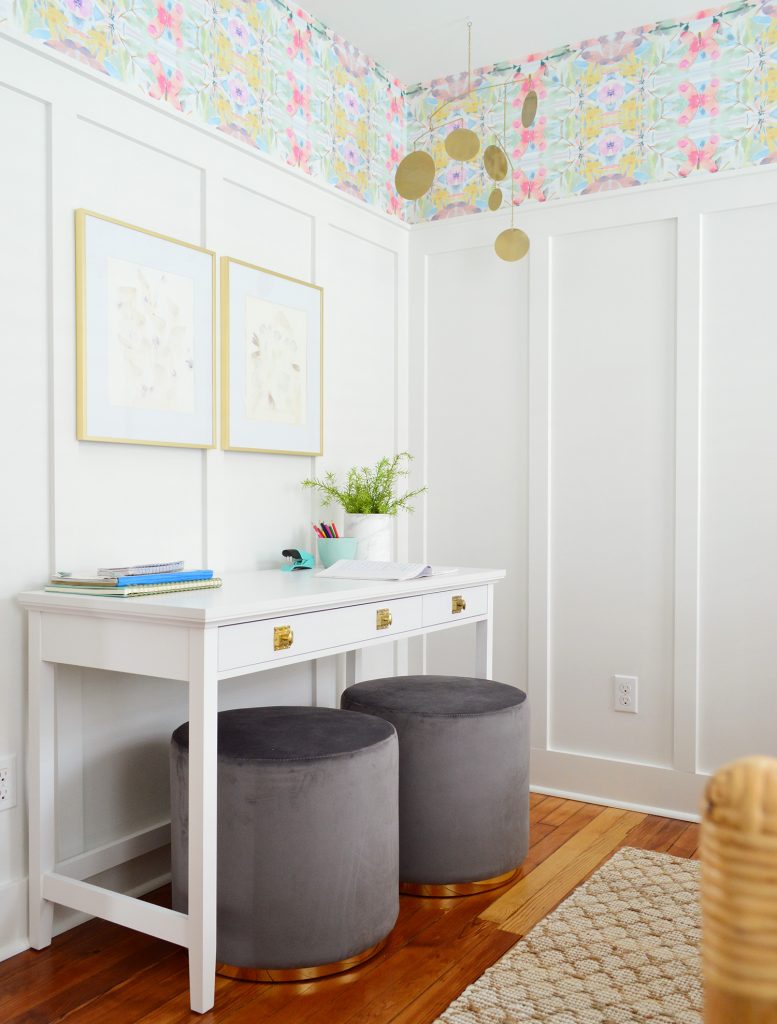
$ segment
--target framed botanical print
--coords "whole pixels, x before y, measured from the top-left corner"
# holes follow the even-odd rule
[[[322,455],[323,383],[323,288],[231,258],[221,257],[222,371],[222,448],[234,450],[309,455]]]
[[[208,448],[215,447],[215,256],[214,252],[84,210],[76,210],[77,358],[77,438],[83,440]]]

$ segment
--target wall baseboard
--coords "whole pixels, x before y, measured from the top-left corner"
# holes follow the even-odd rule
[[[612,807],[658,816],[698,823],[701,819],[700,815],[668,810],[660,808],[623,801],[609,800],[605,802],[588,794],[582,794],[574,791],[562,790],[540,786],[531,785],[530,789],[533,793],[552,796],[584,803],[599,804],[603,806]]]
[[[0,885],[0,936],[4,937],[0,949],[0,961],[7,959],[29,948],[27,898],[28,887],[27,878],[22,878]]]
[[[533,791],[591,803],[596,803],[694,822],[700,821],[699,810],[704,787],[708,779],[708,775],[684,773],[673,769],[532,748],[531,787]],[[575,779],[575,790],[569,788],[569,779]]]

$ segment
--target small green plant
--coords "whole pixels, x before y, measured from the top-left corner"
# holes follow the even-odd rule
[[[301,486],[318,490],[324,507],[334,502],[342,506],[345,512],[353,514],[383,514],[396,515],[400,509],[413,511],[410,500],[426,491],[426,485],[401,495],[396,495],[396,488],[400,478],[407,477],[412,456],[406,451],[390,457],[383,457],[372,467],[353,467],[348,471],[345,486],[340,488],[334,473],[328,471],[322,479],[304,479]]]

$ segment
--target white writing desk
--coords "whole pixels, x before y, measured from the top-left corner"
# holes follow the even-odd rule
[[[218,681],[345,652],[347,686],[355,682],[357,649],[469,623],[476,623],[476,675],[491,678],[493,584],[505,575],[503,570],[464,569],[451,574],[404,582],[357,582],[320,579],[311,571],[238,573],[226,577],[222,589],[128,599],[34,592],[19,596],[29,618],[29,718],[28,751],[30,940],[34,949],[51,943],[54,903],[66,906],[184,946],[188,951],[191,1009],[204,1013],[214,1005],[216,946],[216,778]],[[189,902],[187,915],[107,890],[59,870],[56,862],[55,807],[56,772],[55,667],[56,663],[184,681],[189,685]],[[333,670],[317,673],[315,703],[333,706],[337,697]]]

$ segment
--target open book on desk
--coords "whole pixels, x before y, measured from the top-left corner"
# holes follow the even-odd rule
[[[341,559],[328,568],[318,573],[318,577],[349,580],[404,581],[424,577],[454,573],[458,570],[454,567],[435,568],[421,563],[407,563],[361,560],[351,560]]]

